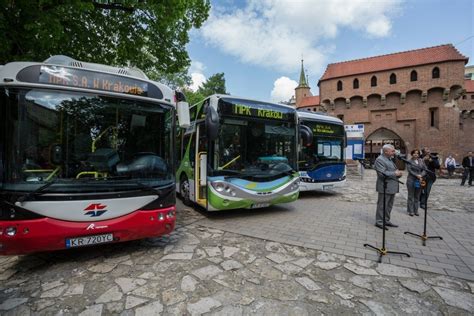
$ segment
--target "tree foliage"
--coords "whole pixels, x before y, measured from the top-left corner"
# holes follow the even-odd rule
[[[190,62],[185,47],[189,40],[188,32],[192,28],[199,28],[208,16],[210,5],[209,0],[171,0],[149,1],[143,0],[101,1],[71,0],[67,1],[51,0],[0,0],[0,64],[19,60],[42,61],[52,55],[63,54],[79,60],[106,64],[135,66],[153,75],[177,73],[184,74]]]
[[[184,92],[187,98],[188,104],[192,105],[200,101],[213,94],[230,94],[226,91],[226,87],[224,73],[218,73],[209,77],[206,82],[203,83],[195,92],[188,89],[184,89]]]

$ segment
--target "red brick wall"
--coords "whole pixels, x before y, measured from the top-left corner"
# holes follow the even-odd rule
[[[449,154],[454,154],[456,159],[460,159],[468,149],[474,147],[474,99],[470,99],[471,94],[464,99],[453,99],[459,96],[460,89],[464,84],[464,61],[454,61],[434,64],[338,78],[321,81],[319,86],[320,90],[321,102],[328,110],[328,114],[335,116],[343,115],[345,124],[365,123],[365,137],[383,127],[391,130],[402,138],[405,143],[408,152],[415,148],[426,146],[439,153],[443,159]],[[432,128],[430,109],[434,109],[436,113],[436,126]],[[432,69],[437,66],[440,70],[440,78],[432,79]],[[410,81],[410,74],[412,70],[417,70],[418,80],[414,82]],[[392,73],[396,73],[397,81],[394,85],[389,83],[389,78]],[[463,119],[460,115],[460,109],[469,111],[469,118]],[[377,87],[370,87],[371,79],[373,75],[377,76]],[[353,89],[353,81],[356,77],[359,81],[359,89]],[[337,83],[340,79],[343,83],[343,91],[337,91]],[[445,95],[445,89],[450,89],[449,94]]]

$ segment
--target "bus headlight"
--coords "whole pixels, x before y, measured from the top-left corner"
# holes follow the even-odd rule
[[[224,183],[220,182],[211,182],[212,185],[217,192],[223,192],[225,190],[225,186]]]

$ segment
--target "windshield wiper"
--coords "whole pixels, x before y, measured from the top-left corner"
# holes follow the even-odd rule
[[[55,178],[55,179],[49,182],[30,192],[19,197],[16,201],[22,204],[23,202],[31,200],[34,200],[34,197],[37,196],[44,194],[46,189],[55,183],[56,183],[58,178]]]

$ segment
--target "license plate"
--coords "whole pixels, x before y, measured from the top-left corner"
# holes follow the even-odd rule
[[[66,248],[82,247],[83,246],[93,245],[111,242],[113,241],[113,234],[111,233],[109,234],[95,235],[66,239]]]
[[[333,188],[333,185],[323,185],[323,190],[328,190]]]
[[[251,208],[253,209],[258,208],[262,208],[267,207],[271,204],[267,203],[256,203],[252,205]]]

